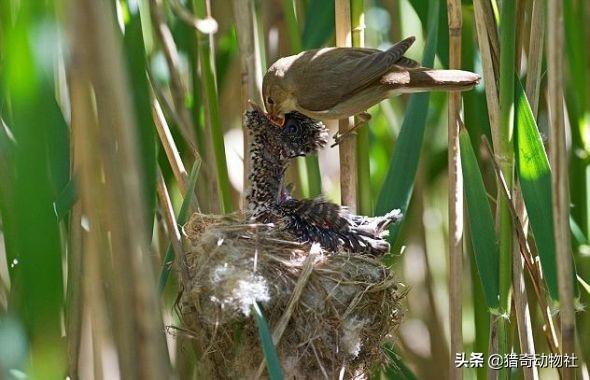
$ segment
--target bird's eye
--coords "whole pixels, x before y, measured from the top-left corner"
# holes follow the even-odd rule
[[[274,104],[274,100],[270,97],[267,98],[267,103],[271,105],[272,105]]]
[[[294,122],[290,120],[289,120],[285,123],[284,130],[288,135],[295,134],[297,131],[297,124]]]

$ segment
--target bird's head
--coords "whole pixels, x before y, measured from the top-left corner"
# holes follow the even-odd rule
[[[285,114],[284,128],[278,128],[273,126],[267,115],[258,107],[251,103],[252,109],[247,111],[244,116],[244,127],[250,129],[253,137],[264,151],[267,156],[279,156],[284,159],[289,159],[300,156],[305,156],[315,152],[326,145],[328,140],[328,131],[322,122],[310,118],[296,111]]]
[[[285,84],[283,80],[283,72],[280,68],[279,61],[268,70],[263,79],[262,93],[263,93],[265,107],[271,121],[278,126],[283,126],[285,121],[285,114],[295,110],[294,100],[289,91],[285,88]]]
[[[284,124],[279,136],[280,140],[280,144],[283,148],[284,154],[289,158],[293,158],[299,156],[305,156],[318,150],[326,145],[328,140],[328,131],[322,122],[310,118],[298,112],[294,111],[286,114]]]

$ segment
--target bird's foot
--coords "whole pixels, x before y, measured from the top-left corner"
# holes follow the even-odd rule
[[[349,136],[356,134],[356,130],[360,127],[368,123],[371,118],[370,114],[366,112],[363,112],[357,115],[356,115],[358,119],[354,126],[344,133],[340,133],[340,131],[333,135],[334,143],[330,146],[332,148],[340,144],[343,139]]]

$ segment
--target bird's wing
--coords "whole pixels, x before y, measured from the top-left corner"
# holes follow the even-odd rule
[[[416,61],[412,59],[402,56],[396,63],[397,67],[398,66],[409,68],[418,68],[422,67],[419,62]]]
[[[343,230],[347,230],[350,222],[345,216],[343,207],[328,201],[321,197],[316,198],[299,200],[295,199],[290,199],[280,204],[281,208],[300,219],[303,222],[318,227],[332,229],[338,231]]]
[[[401,60],[401,65],[412,65],[416,62],[402,56],[414,41],[414,37],[409,37],[385,51],[373,49],[349,48],[324,49],[300,55],[293,63],[292,69],[299,66],[297,70],[288,70],[294,73],[290,80],[297,89],[297,101],[299,106],[304,109],[314,111],[320,111],[332,108],[343,99],[350,97],[351,95],[377,80],[386,73]]]

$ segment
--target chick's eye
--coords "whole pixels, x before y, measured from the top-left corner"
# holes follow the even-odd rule
[[[291,121],[288,121],[285,123],[284,130],[288,135],[295,134],[297,131],[297,124]]]
[[[272,105],[274,104],[274,100],[270,97],[267,98],[267,103],[271,105]]]

